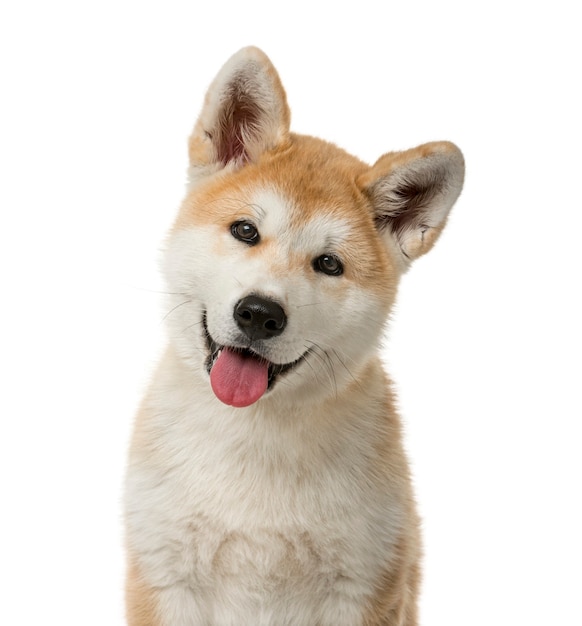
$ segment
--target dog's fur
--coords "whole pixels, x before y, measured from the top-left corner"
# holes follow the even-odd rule
[[[190,185],[167,243],[164,268],[171,300],[168,314],[169,344],[138,413],[130,454],[126,492],[126,519],[128,552],[127,613],[130,626],[242,625],[416,625],[420,549],[418,523],[392,391],[378,356],[378,347],[400,277],[412,261],[432,248],[462,187],[464,167],[461,152],[450,142],[431,143],[403,152],[385,154],[371,167],[329,143],[289,132],[290,115],[281,81],[268,58],[257,48],[245,48],[229,59],[212,84],[189,142]],[[256,374],[242,374],[247,365],[271,376],[268,390],[254,389]],[[218,363],[223,357],[236,363],[230,379]],[[252,302],[240,314],[240,302]]]

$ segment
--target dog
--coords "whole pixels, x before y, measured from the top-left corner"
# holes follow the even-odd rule
[[[136,417],[127,470],[125,505],[127,555],[126,611],[129,626],[267,625],[276,626],[416,626],[421,550],[419,525],[392,387],[379,358],[379,346],[401,277],[412,261],[432,248],[463,185],[464,159],[452,142],[428,143],[406,151],[386,153],[371,167],[329,142],[290,132],[290,112],[280,77],[266,54],[251,46],[230,57],[211,84],[189,142],[189,180],[187,192],[167,239],[163,267],[169,293],[168,344]]]

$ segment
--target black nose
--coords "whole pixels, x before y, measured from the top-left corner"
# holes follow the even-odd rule
[[[280,335],[283,331],[287,322],[287,317],[282,307],[276,302],[254,295],[249,295],[238,302],[234,309],[234,318],[240,328],[251,340],[266,339]]]

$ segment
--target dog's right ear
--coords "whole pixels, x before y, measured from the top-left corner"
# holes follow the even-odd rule
[[[262,152],[272,149],[285,142],[289,135],[290,113],[284,90],[277,72],[268,57],[259,48],[247,47],[234,54],[221,69],[208,90],[203,108],[189,141],[189,152],[192,175],[196,178],[200,173],[216,171],[227,166],[238,168],[249,162],[257,161]]]

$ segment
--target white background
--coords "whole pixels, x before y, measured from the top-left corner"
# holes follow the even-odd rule
[[[582,625],[581,401],[580,396],[582,308],[580,302],[581,157],[580,32],[573,2],[460,1],[320,3],[184,2],[6,0],[0,10],[0,368],[0,624],[12,625],[108,626],[122,624],[123,551],[120,505],[126,449],[132,416],[163,341],[162,287],[157,270],[159,251],[184,189],[187,140],[206,88],[223,62],[242,45],[257,44],[271,56],[286,85],[296,131],[323,136],[370,162],[386,151],[440,139],[454,140],[466,153],[466,188],[436,249],[417,263],[403,281],[385,353],[397,385],[424,526],[426,549],[421,624],[445,626]]]

